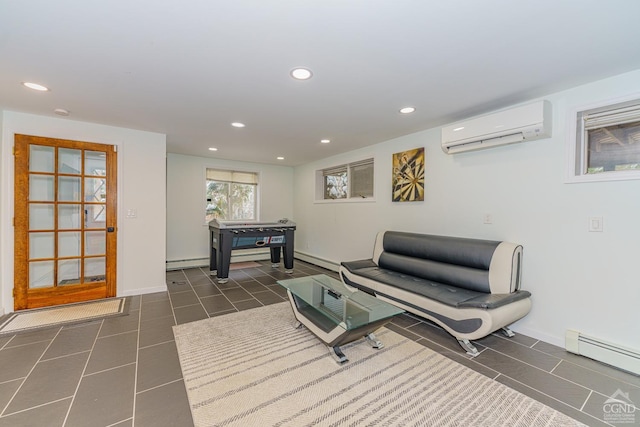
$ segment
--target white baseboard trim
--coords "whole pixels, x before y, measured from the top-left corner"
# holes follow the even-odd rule
[[[186,268],[190,268],[203,267],[208,266],[209,262],[209,258],[200,258],[198,259],[182,260],[170,261],[166,261],[166,270],[168,271],[181,269]]]
[[[162,292],[166,292],[168,289],[166,285],[166,283],[164,286],[160,286],[152,287],[145,288],[135,289],[124,291],[119,295],[117,296],[132,296],[153,293]]]
[[[517,324],[514,326],[508,326],[513,332],[522,334],[530,337],[559,347],[564,348],[564,338],[553,336],[539,331],[534,329],[518,326]]]
[[[305,252],[295,251],[294,257],[306,262],[334,271],[339,271],[340,264],[339,262],[323,258]]]

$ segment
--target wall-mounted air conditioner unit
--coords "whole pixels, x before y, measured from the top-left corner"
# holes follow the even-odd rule
[[[547,137],[551,136],[551,105],[549,101],[544,100],[503,110],[452,124],[442,128],[442,148],[445,153],[450,154],[487,148],[491,147]]]

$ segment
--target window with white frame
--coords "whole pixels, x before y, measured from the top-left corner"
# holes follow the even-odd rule
[[[640,99],[607,105],[583,111],[577,111],[576,118],[576,137],[573,176],[581,180],[590,181],[620,179],[640,179]]]
[[[207,203],[205,220],[208,222],[214,219],[229,220],[257,220],[257,202],[258,174],[254,172],[237,171],[206,168],[206,195]]]
[[[317,171],[317,179],[318,187],[322,191],[318,191],[316,199],[323,200],[352,199],[361,199],[372,198],[374,194],[374,163],[373,158],[360,161],[324,169]]]

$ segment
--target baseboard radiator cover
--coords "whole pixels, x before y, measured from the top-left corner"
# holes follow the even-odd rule
[[[340,263],[335,261],[324,258],[305,252],[295,251],[294,256],[295,259],[299,259],[306,262],[325,268],[329,270],[337,272],[339,271]]]
[[[578,331],[572,330],[567,330],[565,338],[565,347],[567,351],[593,359],[621,369],[635,374],[640,375],[640,352],[636,350],[625,347],[593,337],[588,336]]]
[[[209,257],[205,258],[195,258],[175,260],[166,260],[166,270],[169,271],[188,268],[203,267],[209,268]],[[262,249],[264,250],[246,250],[243,252],[232,253],[230,262],[232,263],[250,261],[270,260],[270,251]]]

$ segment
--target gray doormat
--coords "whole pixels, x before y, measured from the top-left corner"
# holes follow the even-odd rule
[[[0,319],[0,336],[45,328],[61,326],[95,320],[107,317],[123,315],[128,314],[128,304],[126,304],[126,298],[113,298],[74,304],[21,311],[9,314]]]

